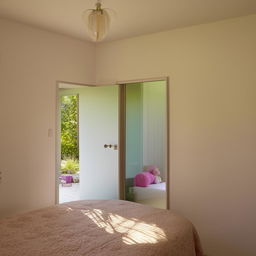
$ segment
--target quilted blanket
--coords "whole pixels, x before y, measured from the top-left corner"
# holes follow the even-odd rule
[[[203,254],[197,233],[193,225],[187,220],[167,210],[158,209],[147,206],[120,200],[106,200],[102,201],[79,201],[62,204],[11,217],[0,220],[0,255],[3,256],[113,256],[168,256],[203,256]]]

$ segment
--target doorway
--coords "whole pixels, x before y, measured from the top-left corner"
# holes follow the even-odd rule
[[[60,183],[59,178],[61,164],[60,135],[60,103],[59,96],[61,91],[67,94],[78,95],[79,99],[78,110],[79,130],[78,128],[79,160],[79,197],[75,200],[123,199],[146,204],[162,208],[169,208],[169,141],[168,98],[169,90],[167,78],[160,79],[142,80],[130,82],[118,82],[117,85],[104,86],[88,85],[79,85],[71,83],[57,82],[58,108],[57,134],[56,181],[56,202],[59,203],[59,189]],[[137,174],[146,171],[153,171],[146,168],[158,169],[161,173],[154,173],[158,176],[154,182],[161,187],[163,201],[159,204],[152,204],[152,200],[138,200],[138,196],[135,195],[136,190],[144,188],[135,185],[134,179]],[[157,127],[159,131],[153,132]],[[157,97],[161,94],[161,98]],[[151,129],[154,125],[155,129]],[[148,127],[147,131],[144,127]]]
[[[80,181],[79,150],[79,95],[72,89],[63,89],[59,88],[60,112],[60,160],[59,183],[59,202],[62,203],[79,200]]]
[[[92,86],[63,83],[58,83],[57,89],[58,99],[57,146],[56,173],[57,203],[61,203],[77,200],[119,199],[118,186],[118,152],[117,148],[118,142],[118,85],[100,86]],[[61,121],[61,112],[63,105],[60,104],[63,97],[74,97],[75,94],[79,100],[77,106],[77,114],[78,128],[77,135],[73,131],[73,138],[77,136],[78,153],[79,159],[79,168],[76,173],[76,177],[72,174],[70,169],[68,174],[63,174],[62,158],[61,135],[62,122]],[[75,159],[68,159],[72,161]]]

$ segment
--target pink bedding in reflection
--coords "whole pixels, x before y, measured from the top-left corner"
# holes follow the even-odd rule
[[[182,217],[176,215],[170,211],[158,209],[147,206],[120,200],[106,200],[104,201],[79,201],[53,206],[13,217],[7,218],[0,220],[0,256],[7,256],[106,256],[168,256],[203,256],[199,239],[196,231],[193,225],[188,221]]]

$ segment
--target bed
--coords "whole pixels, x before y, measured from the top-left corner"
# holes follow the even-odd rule
[[[159,208],[166,209],[166,182],[161,182],[163,183],[153,184],[152,184],[146,187],[140,187],[134,186],[133,188],[134,198],[135,202],[136,202],[148,205]]]
[[[197,233],[192,224],[187,220],[167,210],[158,209],[135,203],[118,200],[107,200],[103,201],[78,201],[62,204],[7,218],[0,220],[0,255],[3,256],[108,256],[141,256],[203,256],[202,251]]]

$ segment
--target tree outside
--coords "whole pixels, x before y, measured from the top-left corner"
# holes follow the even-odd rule
[[[78,95],[68,95],[61,97],[61,161],[61,170],[62,174],[76,174],[79,170],[79,150],[78,127]]]

